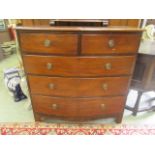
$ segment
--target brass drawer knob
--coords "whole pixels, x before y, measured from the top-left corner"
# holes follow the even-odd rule
[[[50,23],[50,25],[54,26],[56,22],[54,21],[56,20],[51,20]]]
[[[48,86],[49,89],[54,89],[54,84],[52,83],[51,82]]]
[[[106,63],[105,66],[106,71],[107,70],[111,70],[112,68],[112,64],[110,63]]]
[[[105,83],[103,84],[102,85],[103,90],[107,90],[108,88],[108,84]]]
[[[106,105],[105,107],[105,104],[101,103],[103,104],[100,104],[101,109],[105,109]]]
[[[108,45],[111,49],[112,48],[115,46],[115,41],[112,39],[108,41]]]
[[[58,104],[54,104],[56,103],[52,104],[51,108],[54,110],[57,110],[58,108]]]
[[[51,45],[51,41],[47,39],[44,41],[44,46],[46,47],[50,47]]]
[[[46,65],[48,70],[52,69],[53,66],[52,63],[47,63],[47,65]]]

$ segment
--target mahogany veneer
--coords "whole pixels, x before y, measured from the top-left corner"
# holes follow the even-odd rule
[[[51,27],[17,27],[17,33],[26,74],[32,101],[33,109],[36,121],[43,120],[44,116],[57,117],[70,120],[84,120],[97,118],[114,117],[116,118],[116,122],[121,123],[127,94],[136,59],[136,54],[138,49],[142,31],[142,29],[136,28],[127,28],[117,27],[113,28],[93,27],[73,27],[53,26]]]

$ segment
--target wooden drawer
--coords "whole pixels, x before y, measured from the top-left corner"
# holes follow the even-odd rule
[[[123,112],[123,110],[125,102],[125,97],[121,96],[113,97],[89,98],[63,98],[44,96],[36,95],[32,95],[33,106],[35,111],[35,112],[49,115],[69,117],[91,117],[109,114],[116,114],[122,112]]]
[[[123,95],[127,93],[127,90],[129,81],[129,77],[115,77],[95,78],[70,78],[54,77],[34,76],[29,75],[28,78],[30,86],[31,92],[33,94],[51,95],[55,96],[59,96],[78,97],[86,97],[101,96],[105,96],[110,95],[108,96],[119,95]]]
[[[20,33],[20,45],[23,52],[34,53],[43,53],[56,54],[61,55],[59,54],[76,55],[77,51],[77,35],[75,34],[60,34],[42,33]]]
[[[26,72],[32,74],[45,75],[66,76],[86,76],[90,77],[101,76],[122,75],[127,75],[132,74],[133,69],[135,60],[135,56],[119,56],[95,57],[67,57],[47,56],[33,56],[27,55],[23,57],[23,58],[25,66]]]
[[[82,54],[86,55],[95,54],[113,54],[130,53],[136,53],[138,49],[141,35],[140,33],[106,33],[102,34],[83,34],[82,37]]]

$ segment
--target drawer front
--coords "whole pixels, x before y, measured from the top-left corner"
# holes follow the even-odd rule
[[[113,54],[130,53],[136,53],[138,49],[140,40],[141,34],[129,33],[106,33],[104,34],[83,34],[82,37],[82,54]]]
[[[122,112],[125,102],[125,97],[121,96],[113,97],[89,98],[63,98],[44,96],[36,95],[32,95],[33,106],[35,111],[35,112],[40,113],[57,116],[79,117],[90,117],[103,115],[108,114],[116,114]]]
[[[32,74],[45,75],[66,76],[89,76],[93,77],[98,76],[102,76],[121,75],[127,75],[132,74],[133,69],[135,60],[135,56],[120,56],[94,57],[61,57],[35,56],[24,56],[23,58],[25,66],[26,72]]]
[[[96,78],[72,78],[52,77],[34,76],[30,76],[30,74],[28,77],[30,88],[32,94],[38,94],[47,95],[73,97],[86,97],[101,96],[105,96],[122,95],[126,94],[128,86],[129,81],[129,77],[116,77]]]
[[[34,53],[41,53],[62,54],[75,55],[77,52],[77,35],[75,34],[59,34],[41,33],[21,33],[20,36],[20,40],[21,50],[22,48],[23,52]]]

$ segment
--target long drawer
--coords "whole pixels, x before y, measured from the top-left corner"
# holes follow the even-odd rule
[[[61,34],[43,33],[21,33],[20,36],[20,42],[21,48],[23,52],[34,53],[42,53],[57,54],[62,55],[60,54],[72,55],[76,55],[77,53],[77,46],[78,38],[76,34]]]
[[[138,49],[141,36],[141,34],[139,33],[125,33],[121,32],[123,33],[113,33],[95,34],[83,34],[82,37],[82,54],[90,55],[91,54],[111,54],[132,53],[136,53]]]
[[[35,112],[49,115],[69,117],[90,117],[103,115],[110,114],[115,114],[119,113],[123,111],[125,101],[125,97],[123,96],[111,97],[91,98],[63,98],[44,96],[36,95],[32,95],[33,107],[34,105]]]
[[[77,97],[86,97],[101,96],[105,96],[122,95],[126,94],[128,86],[129,81],[129,77],[115,77],[95,78],[79,78],[53,77],[35,76],[29,75],[28,77],[30,88],[32,94],[38,94],[47,95],[58,96]]]
[[[81,77],[88,76],[92,77],[99,76],[105,76],[124,75],[128,75],[132,74],[133,69],[135,60],[135,56],[114,56],[94,57],[68,57],[48,56],[25,55],[23,58],[25,66],[26,72],[32,74],[44,75],[65,76],[83,76]]]

